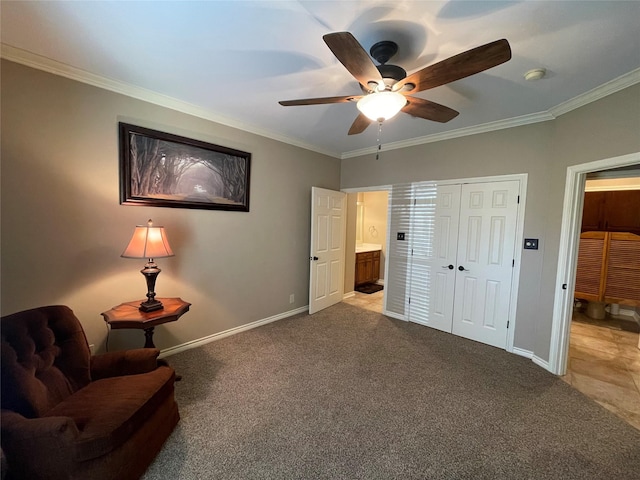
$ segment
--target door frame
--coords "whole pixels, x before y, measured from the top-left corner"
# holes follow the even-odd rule
[[[527,185],[528,173],[515,174],[439,180],[427,179],[415,180],[415,182],[433,182],[444,185],[451,184],[478,183],[515,180],[520,181],[520,200],[518,208],[516,227],[514,256],[515,264],[513,269],[512,286],[510,299],[509,316],[510,327],[507,331],[506,351],[515,354],[531,358],[531,352],[514,347],[514,334],[517,323],[517,303],[519,290],[522,250],[524,239],[524,220],[526,209]],[[381,186],[344,188],[340,191],[347,193],[388,190],[391,194],[392,185],[383,185]],[[388,256],[385,256],[385,284],[388,279]],[[392,232],[387,228],[388,246]],[[386,294],[385,292],[383,312],[386,312]],[[395,315],[392,317],[407,321],[407,318],[399,318]],[[398,182],[402,183],[414,183],[412,182]]]
[[[640,163],[640,152],[599,160],[567,167],[561,229],[553,313],[550,344],[548,370],[557,375],[566,375],[570,327],[573,308],[573,301],[577,263],[577,255],[579,243],[586,178],[588,173],[620,167],[628,166]],[[565,290],[561,287],[566,284]]]
[[[379,186],[343,188],[340,191],[346,194],[356,194],[362,192],[371,192],[386,191],[389,198],[391,194],[392,185],[383,185]],[[384,279],[385,287],[388,277],[388,254],[385,255],[384,270]],[[386,241],[387,249],[390,244],[390,231],[388,227],[389,221],[389,206],[387,209],[387,234]],[[383,315],[386,311],[386,302],[387,298],[386,287],[383,291]],[[346,227],[345,230],[345,256],[346,254],[346,250],[349,246],[346,246]],[[343,291],[343,296],[348,292]],[[345,269],[346,267],[346,260],[345,263]]]

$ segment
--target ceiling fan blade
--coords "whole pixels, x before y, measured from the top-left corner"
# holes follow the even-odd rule
[[[313,98],[294,100],[279,101],[278,104],[285,106],[314,105],[321,104],[329,104],[350,102],[354,102],[358,100],[363,96],[360,95],[353,95],[349,96],[343,96],[329,97]]]
[[[370,89],[369,82],[374,82],[378,84],[383,84],[382,76],[369,56],[364,49],[351,33],[347,32],[337,32],[324,35],[323,39],[335,56],[358,81],[362,85]]]
[[[508,61],[511,57],[510,45],[506,39],[501,39],[464,52],[424,68],[410,75],[393,86],[393,90],[398,91],[410,83],[416,86],[412,89],[408,89],[404,91],[413,93],[446,84],[483,71]]]
[[[424,118],[425,119],[442,123],[446,123],[459,115],[459,112],[443,105],[416,97],[407,96],[407,104],[402,109],[402,111],[416,117]]]
[[[348,135],[352,135],[361,133],[373,122],[368,118],[364,114],[360,113],[351,126],[349,130]]]

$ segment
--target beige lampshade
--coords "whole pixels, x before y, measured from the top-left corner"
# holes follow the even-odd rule
[[[146,225],[142,225],[136,226],[132,237],[127,247],[121,256],[127,258],[148,258],[146,259],[169,257],[174,255],[167,239],[166,233],[163,226],[153,226],[151,218]]]

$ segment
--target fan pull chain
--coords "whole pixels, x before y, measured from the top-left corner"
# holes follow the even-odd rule
[[[379,160],[381,149],[381,141],[382,125],[382,121],[379,121],[378,127],[377,142],[377,147],[376,160]]]

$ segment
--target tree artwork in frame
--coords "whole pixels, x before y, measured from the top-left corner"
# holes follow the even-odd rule
[[[244,152],[176,135],[124,123],[120,123],[120,204],[205,209],[216,209],[249,212],[249,186],[251,154]]]

